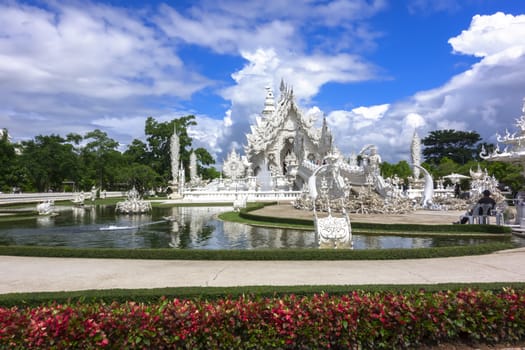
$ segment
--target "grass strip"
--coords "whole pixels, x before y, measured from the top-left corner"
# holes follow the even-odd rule
[[[308,296],[316,294],[325,293],[332,295],[343,295],[354,291],[379,292],[388,291],[393,292],[397,291],[401,292],[418,291],[423,290],[427,292],[454,291],[469,288],[473,289],[497,291],[506,288],[525,289],[525,282],[498,282],[496,283],[454,283],[432,284],[400,285],[383,284],[373,285],[313,285],[291,286],[251,286],[229,287],[180,287],[145,289],[120,289],[92,290],[61,292],[45,292],[0,294],[0,306],[6,307],[17,306],[35,306],[54,302],[58,303],[77,302],[87,303],[102,302],[110,303],[115,301],[120,302],[132,301],[146,303],[158,302],[161,297],[198,300],[211,300],[228,297],[236,297],[244,295],[268,297],[281,296],[292,294],[299,296]]]
[[[0,255],[43,257],[79,258],[106,258],[129,259],[186,260],[292,260],[310,261],[315,260],[378,260],[401,259],[416,259],[488,254],[496,251],[514,248],[515,244],[508,242],[495,242],[475,245],[443,247],[401,249],[377,249],[355,250],[346,249],[336,250],[329,250],[313,248],[307,249],[264,249],[242,250],[229,250],[163,249],[134,249],[112,248],[81,248],[59,247],[27,246],[14,246],[4,245],[0,246]]]

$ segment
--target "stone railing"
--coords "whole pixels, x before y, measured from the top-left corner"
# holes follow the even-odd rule
[[[70,192],[45,192],[43,193],[11,193],[7,194],[3,193],[0,193],[0,204],[21,203],[35,203],[48,200],[57,201],[65,201],[69,200],[73,201],[78,193]],[[100,194],[101,197],[109,198],[118,197],[125,197],[127,192],[115,191],[107,191]],[[88,192],[84,192],[84,197],[88,202],[91,198],[91,192],[87,191]]]
[[[218,192],[198,191],[185,191],[183,194],[183,200],[186,202],[233,202],[241,197],[245,197],[247,201],[292,201],[301,195],[301,191],[222,191]]]

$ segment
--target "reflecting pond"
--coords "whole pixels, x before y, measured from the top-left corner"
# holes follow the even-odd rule
[[[58,206],[59,215],[52,217],[46,216],[21,220],[0,222],[0,245],[25,245],[109,248],[160,248],[199,249],[249,249],[272,248],[317,248],[314,231],[254,227],[242,224],[220,221],[216,214],[226,211],[231,211],[233,207],[178,207],[164,208],[154,207],[150,214],[134,215],[115,215],[115,206],[87,206],[83,208]],[[374,236],[353,234],[354,249],[412,248],[478,244],[493,241],[489,238],[422,237]],[[174,218],[178,222],[165,220],[166,217]]]

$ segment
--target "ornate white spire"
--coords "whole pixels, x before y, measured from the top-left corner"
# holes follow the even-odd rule
[[[263,116],[267,116],[272,115],[275,111],[275,104],[273,92],[271,87],[267,86],[269,87],[266,87],[267,92],[264,105],[264,108],[262,112]]]
[[[190,155],[190,167],[189,165],[190,171],[190,179],[192,180],[196,178],[197,178],[197,157],[194,151],[192,151]]]
[[[323,122],[321,132],[319,148],[319,151],[323,157],[324,156],[332,151],[333,142],[333,138],[325,117],[323,117]]]
[[[177,183],[178,178],[179,158],[180,146],[179,137],[177,134],[176,128],[174,126],[174,130],[170,140],[171,165],[172,181],[175,185]]]
[[[411,144],[411,150],[412,164],[414,165],[413,170],[414,178],[419,179],[420,173],[420,168],[419,168],[421,161],[421,143],[420,138],[417,132],[417,130],[414,130],[414,132]]]

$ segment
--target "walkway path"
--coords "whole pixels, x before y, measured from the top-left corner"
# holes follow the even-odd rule
[[[193,286],[305,285],[411,284],[431,284],[453,282],[525,282],[525,247],[481,256],[427,259],[370,261],[207,261],[92,259],[62,258],[43,258],[0,256],[0,293],[47,291],[67,291],[97,289],[128,288],[151,288]]]

